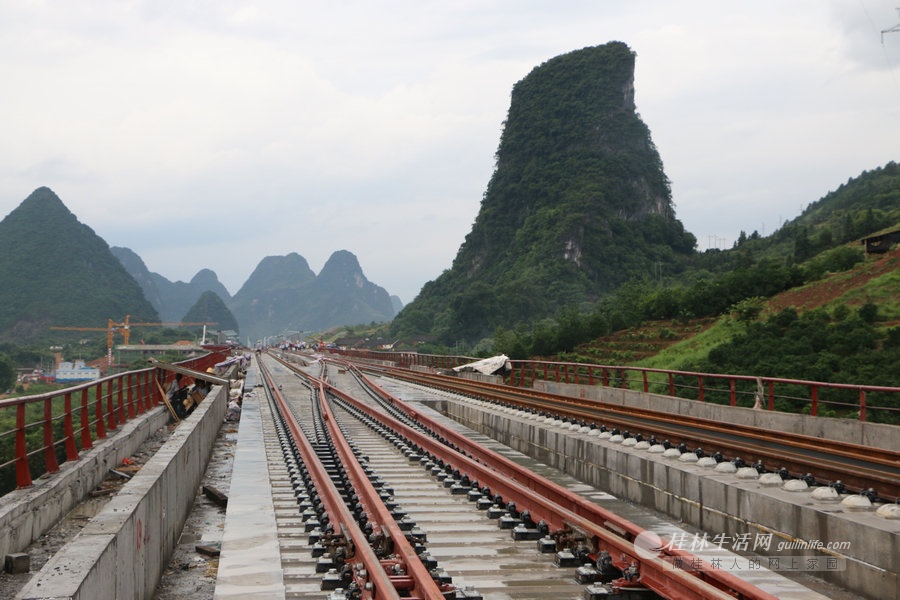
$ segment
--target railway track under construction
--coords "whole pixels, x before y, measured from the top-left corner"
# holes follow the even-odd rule
[[[321,597],[325,589],[331,598],[588,598],[822,598],[813,591],[773,592],[727,570],[710,568],[702,557],[676,547],[645,547],[644,529],[563,486],[524,467],[429,413],[427,409],[399,400],[351,364],[321,362],[312,367],[262,354],[259,359],[274,425],[269,446],[270,463],[283,463],[285,476],[276,478],[272,493],[283,510],[279,526],[282,562],[288,597]]]
[[[737,467],[754,467],[759,474],[774,473],[785,479],[800,479],[811,485],[833,486],[840,492],[860,493],[873,501],[892,503],[900,502],[900,452],[828,439],[731,423],[718,422],[686,415],[670,414],[634,407],[602,404],[596,401],[465,379],[372,365],[359,365],[364,372],[411,382],[482,400],[588,428],[605,437],[619,436],[660,446],[660,450],[674,448],[683,454],[691,453],[700,458],[708,457],[720,462],[732,462]]]

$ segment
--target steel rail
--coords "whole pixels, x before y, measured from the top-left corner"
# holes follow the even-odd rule
[[[523,392],[520,388],[409,371],[395,368],[366,365],[364,371],[388,374],[393,377],[422,384],[428,382],[439,388],[458,393],[475,394],[490,400],[507,402],[528,410],[540,409],[556,411],[559,415],[584,420],[604,420],[614,426],[628,429],[639,428],[652,435],[670,438],[675,445],[679,441],[696,444],[707,453],[720,452],[754,457],[773,462],[798,478],[809,474],[819,481],[832,482],[839,480],[848,488],[861,492],[877,486],[879,496],[891,502],[900,496],[900,452],[874,448],[779,431],[774,441],[771,431],[733,423],[724,424],[697,417],[661,413],[647,409],[612,406],[595,401],[535,391]],[[786,446],[817,455],[804,454],[789,450]],[[840,457],[854,464],[821,456]],[[695,432],[686,432],[683,428],[695,428]],[[750,442],[740,442],[737,437],[743,437]],[[781,448],[765,448],[776,445]]]
[[[528,403],[508,394],[502,394],[502,400],[532,410],[535,403],[562,416],[580,419],[598,419],[598,414],[615,415],[603,417],[612,425],[626,429],[638,427],[655,435],[671,438],[673,445],[682,442],[695,444],[707,453],[724,452],[736,457],[751,456],[773,462],[798,477],[809,474],[821,481],[839,480],[849,487],[861,492],[878,485],[882,496],[894,499],[900,492],[900,463],[884,458],[891,455],[890,451],[872,449],[872,457],[867,454],[867,448],[859,447],[850,453],[848,446],[825,442],[822,449],[797,439],[819,439],[779,432],[778,439],[773,441],[771,433],[748,433],[752,428],[735,424],[721,425],[700,424],[695,417],[661,419],[658,413],[641,409],[609,410],[574,399],[570,402],[560,402],[554,399],[534,398]],[[852,466],[829,457],[828,455],[857,463]],[[694,432],[687,432],[678,426],[696,428]],[[738,441],[737,435],[750,441]],[[871,468],[859,463],[874,464]],[[731,439],[723,439],[723,432]]]
[[[488,465],[500,474],[517,481],[544,497],[581,516],[592,517],[598,522],[614,523],[618,530],[626,532],[629,540],[633,540],[644,529],[637,525],[621,519],[615,514],[600,507],[581,496],[572,493],[551,481],[523,468],[513,461],[477,443],[453,429],[425,415],[419,413],[406,403],[392,395],[366,376],[360,373],[366,385],[384,400],[450,443],[457,446],[460,450],[483,464]]]
[[[618,413],[638,416],[642,418],[671,421],[673,417],[684,423],[698,428],[716,431],[720,430],[718,422],[689,415],[676,415],[635,407],[617,407],[603,404],[599,401],[514,387],[505,385],[422,373],[411,374],[408,370],[386,367],[374,367],[366,364],[365,369],[375,371],[382,370],[419,382],[423,379],[447,383],[457,389],[461,386],[474,390],[490,389],[505,394],[512,400],[519,400],[524,397],[561,403],[565,406],[578,406],[606,413]],[[782,439],[791,439],[791,444],[797,447],[826,452],[851,458],[866,457],[866,461],[896,468],[900,459],[900,452],[814,437],[788,432],[778,432]],[[738,432],[745,437],[767,441],[771,438],[771,432],[757,427],[738,424],[728,424],[729,431]]]
[[[864,461],[895,468],[900,464],[900,452],[879,448],[866,446],[789,432],[779,432],[780,440],[789,440],[790,446],[842,456],[852,459],[864,459]],[[595,410],[599,408],[600,402],[586,399],[542,392],[530,392],[527,396]],[[771,431],[737,423],[728,423],[728,432],[737,433],[748,438],[763,441],[771,441]],[[619,410],[614,407],[602,406],[603,411],[632,415],[647,419],[658,420],[672,420],[668,413],[664,417],[657,411],[635,407],[623,407]],[[719,422],[689,415],[675,415],[680,422],[700,429],[712,431],[722,431]],[[481,385],[508,392],[511,388],[502,385],[471,381],[476,386]]]
[[[285,424],[299,451],[315,487],[323,503],[323,507],[336,531],[341,531],[350,538],[353,548],[353,560],[362,562],[366,570],[366,577],[363,581],[358,570],[354,571],[365,600],[398,600],[400,596],[356,522],[306,436],[295,419],[286,401],[275,384],[270,373],[262,361],[258,361],[261,372],[266,382],[268,391],[274,402],[278,411],[284,418]]]
[[[511,386],[530,387],[540,374],[542,379],[570,384],[600,385],[633,390],[632,382],[640,384],[644,392],[649,392],[650,384],[667,386],[669,396],[703,402],[706,394],[727,394],[730,406],[736,406],[739,394],[749,395],[754,392],[738,390],[738,383],[764,385],[767,391],[763,394],[768,410],[775,411],[775,399],[807,402],[810,417],[818,416],[820,404],[856,408],[856,419],[867,422],[867,412],[882,411],[888,414],[897,414],[900,409],[883,405],[869,406],[868,394],[883,393],[896,396],[900,391],[900,387],[860,385],[804,380],[683,371],[621,365],[599,365],[595,364],[532,360],[510,360],[509,382]],[[402,368],[426,367],[442,369],[453,368],[479,360],[471,357],[422,354],[414,352],[381,351],[335,348],[329,352],[351,357],[359,361],[371,361],[379,364],[390,363]],[[775,395],[775,385],[798,386],[808,391],[808,398]],[[853,392],[857,397],[856,401],[826,400],[819,397],[823,391]],[[677,395],[676,390],[696,390],[697,398]],[[676,383],[675,378],[695,379],[695,385]],[[711,381],[726,382],[727,388],[708,387]],[[653,375],[663,375],[667,381],[650,381]],[[630,374],[637,374],[637,379],[632,379]]]
[[[632,564],[640,565],[640,584],[667,598],[721,600],[737,598],[747,600],[775,600],[776,597],[729,573],[718,570],[701,568],[692,572],[674,568],[673,563],[659,558],[642,558],[635,549],[633,542],[613,531],[621,524],[627,524],[628,531],[636,534],[644,530],[597,506],[593,519],[562,506],[546,497],[543,493],[530,488],[527,481],[540,479],[520,467],[518,475],[512,476],[494,466],[502,463],[497,455],[486,464],[464,454],[386,414],[380,412],[330,384],[326,384],[326,391],[403,436],[414,446],[449,464],[454,465],[471,478],[505,499],[517,501],[526,506],[534,516],[558,531],[576,530],[589,537],[596,552],[607,550],[614,565],[624,572]],[[680,558],[682,563],[706,566],[705,562],[685,550],[667,548],[662,551],[671,559]],[[572,494],[546,479],[545,488],[556,486],[559,494]],[[426,421],[423,415],[417,415],[418,422]],[[398,405],[403,403],[395,398],[393,404]],[[572,505],[581,504],[573,500]]]
[[[378,525],[385,536],[391,540],[393,551],[400,558],[383,560],[378,557],[370,545],[366,536],[359,526],[290,410],[267,369],[260,361],[260,366],[271,393],[299,449],[332,523],[350,537],[353,547],[353,560],[362,562],[364,570],[354,569],[354,575],[363,591],[362,598],[376,600],[402,598],[429,600],[444,597],[443,592],[418,557],[363,470],[340,430],[326,399],[325,388],[328,384],[324,380],[299,372],[319,389],[318,401],[326,426],[346,472],[373,526]],[[391,575],[386,568],[399,566],[403,573]]]
[[[333,442],[350,480],[365,510],[370,523],[377,524],[392,542],[394,553],[398,555],[400,564],[405,574],[403,578],[393,576],[389,577],[396,588],[410,594],[409,598],[421,598],[425,600],[442,597],[445,590],[441,590],[407,539],[404,533],[372,484],[348,443],[338,425],[333,412],[326,399],[326,381],[309,377],[320,389],[320,399],[321,410]]]

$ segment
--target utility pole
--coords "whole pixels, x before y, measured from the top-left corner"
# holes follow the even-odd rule
[[[887,29],[881,30],[881,40],[882,46],[884,43],[884,34],[889,33],[900,32],[900,23],[892,27]],[[900,15],[900,8],[897,7],[898,15]]]

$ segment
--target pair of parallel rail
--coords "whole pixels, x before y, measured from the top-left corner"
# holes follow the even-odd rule
[[[455,591],[446,585],[439,585],[422,563],[375,488],[369,483],[365,470],[354,457],[351,446],[343,437],[326,398],[331,397],[389,428],[419,453],[457,473],[475,489],[507,506],[513,505],[522,513],[527,511],[531,522],[541,524],[558,543],[578,544],[589,549],[590,557],[629,576],[613,584],[643,586],[668,599],[743,599],[774,600],[774,596],[727,572],[710,568],[694,555],[678,548],[663,548],[659,556],[649,558],[635,548],[634,541],[643,529],[482,446],[414,409],[390,394],[350,364],[344,364],[379,400],[407,417],[401,420],[330,385],[325,377],[314,377],[286,361],[281,361],[317,388],[321,414],[370,524],[376,525],[381,534],[389,539],[394,551],[389,560],[378,556],[366,542],[367,538],[315,455],[299,424],[288,419],[291,432],[314,480],[334,531],[342,534],[347,542],[348,561],[354,564],[354,585],[362,599],[401,598],[454,598]],[[278,388],[264,371],[268,387],[279,410],[285,417],[291,413]],[[696,569],[689,570],[672,568],[675,563],[697,565]]]
[[[734,423],[723,423],[688,415],[670,414],[624,405],[612,405],[592,400],[447,376],[415,372],[397,368],[367,365],[365,371],[380,374],[465,395],[469,395],[519,408],[622,433],[627,437],[640,434],[642,438],[690,451],[756,467],[758,471],[779,473],[786,478],[802,478],[813,484],[840,486],[840,491],[866,494],[872,501],[895,502],[900,498],[900,452],[836,440],[780,431],[775,436],[771,430]]]

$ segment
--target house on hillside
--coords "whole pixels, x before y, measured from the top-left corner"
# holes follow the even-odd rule
[[[900,230],[896,230],[891,232],[876,235],[861,239],[861,243],[865,246],[865,250],[867,254],[882,254],[887,252],[895,244],[900,243]]]

